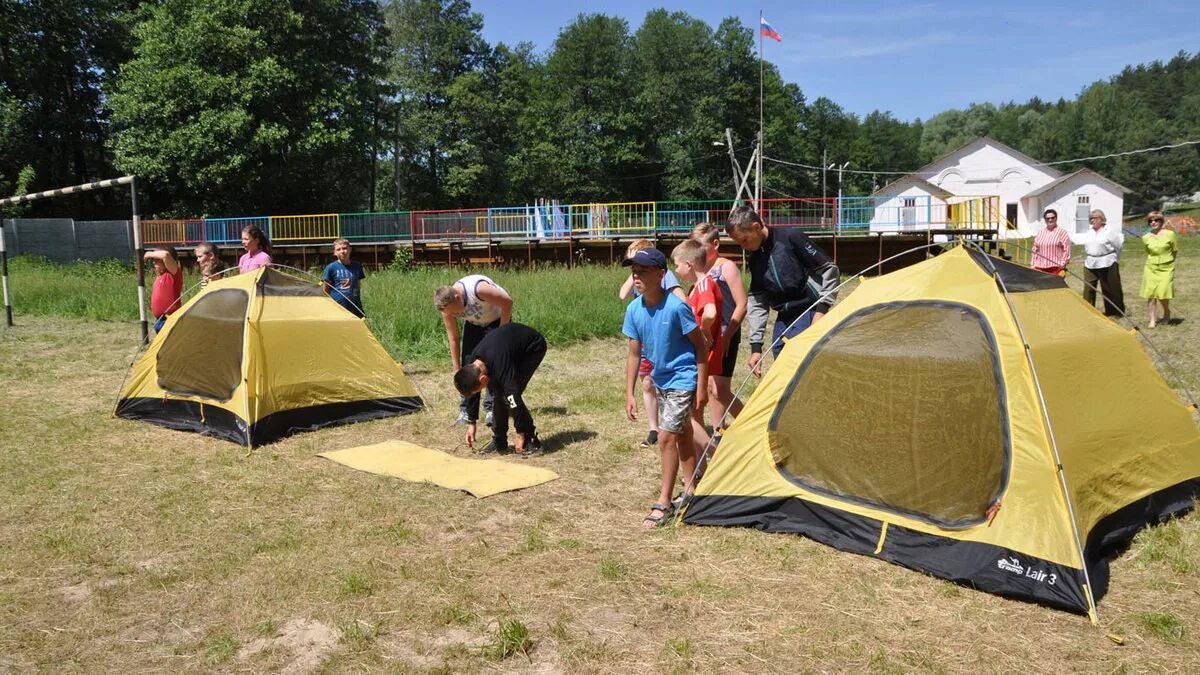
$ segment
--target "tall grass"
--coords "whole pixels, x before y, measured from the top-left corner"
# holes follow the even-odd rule
[[[79,262],[68,265],[55,264],[36,256],[19,256],[10,261],[10,285],[15,315],[47,315],[98,320],[134,320],[138,316],[136,299],[135,276],[131,269],[115,260],[95,262]]]
[[[618,267],[597,265],[572,268],[546,267],[518,270],[485,270],[486,274],[509,291],[514,299],[514,320],[533,326],[544,334],[551,345],[560,345],[589,338],[619,335],[624,305],[617,297],[617,290],[628,272]],[[11,276],[15,315],[47,315],[94,320],[137,321],[136,274],[131,268],[114,261],[55,264],[36,257],[22,256],[11,261]],[[440,316],[431,301],[436,287],[454,282],[466,273],[463,269],[419,268],[408,270],[388,269],[369,274],[363,288],[363,303],[373,332],[400,358],[407,361],[445,358],[448,343]],[[195,292],[198,275],[186,274],[184,283],[189,295]],[[149,271],[146,283],[152,285],[153,271]]]
[[[513,320],[533,326],[543,333],[552,346],[590,338],[619,335],[624,305],[617,297],[617,291],[627,272],[615,266],[586,266],[577,268],[545,267],[515,271],[490,270],[484,272],[508,291],[514,299]],[[440,314],[433,308],[432,299],[436,287],[452,283],[463,275],[463,271],[432,268],[421,268],[409,271],[386,270],[370,275],[364,285],[363,302],[374,331],[403,358],[421,360],[446,356],[447,342]]]

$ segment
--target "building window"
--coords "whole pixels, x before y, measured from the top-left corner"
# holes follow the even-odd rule
[[[1077,201],[1075,221],[1076,221],[1076,233],[1085,233],[1090,226],[1089,219],[1090,209],[1090,195],[1077,195]]]

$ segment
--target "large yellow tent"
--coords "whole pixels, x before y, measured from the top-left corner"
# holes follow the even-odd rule
[[[402,369],[379,344],[364,322],[327,297],[317,285],[267,267],[254,272],[212,282],[170,317],[159,334],[135,364],[115,408],[118,416],[215,436],[253,447],[299,431],[416,411],[424,404]]]
[[[1200,493],[1200,435],[1191,412],[1160,377],[1132,333],[1100,315],[1059,279],[960,246],[929,260],[874,279],[868,279],[818,323],[787,344],[725,436],[684,517],[684,523],[751,526],[767,531],[799,533],[838,548],[872,556],[989,591],[1095,616],[1095,603],[1108,587],[1107,557],[1141,527],[1187,511]]]

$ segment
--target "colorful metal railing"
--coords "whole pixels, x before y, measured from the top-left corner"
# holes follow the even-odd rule
[[[271,216],[269,239],[276,241],[331,240],[340,237],[339,214],[320,214],[316,215]]]
[[[682,201],[657,202],[656,213],[655,233],[687,234],[700,223],[708,222],[724,224],[731,210],[731,203],[727,200],[688,200]]]
[[[371,212],[340,214],[340,237],[353,241],[358,240],[377,241],[400,240],[412,240],[412,214],[408,211],[394,211],[392,212]]]
[[[210,218],[204,218],[205,241],[218,244],[233,243],[241,244],[241,233],[245,227],[255,226],[265,233],[270,230],[270,217],[266,216],[258,217]]]
[[[451,210],[411,211],[412,235],[413,240],[429,241],[458,239],[474,239],[481,238],[476,231],[476,219],[481,216],[486,216],[487,209],[455,209]]]
[[[295,243],[323,243],[341,237],[352,241],[411,242],[636,238],[687,234],[700,222],[726,223],[731,209],[729,200],[695,200],[566,204],[545,199],[529,205],[485,208],[140,221],[147,245],[192,245],[203,242],[238,244],[243,228],[252,224],[263,230],[271,241]],[[1004,224],[998,196],[939,198],[922,195],[911,197],[774,198],[761,200],[759,212],[769,227],[796,227],[815,234],[850,235],[880,232],[911,232],[952,229],[999,230]]]
[[[775,198],[762,200],[760,215],[769,227],[797,227],[809,232],[836,232],[837,216],[837,198]]]
[[[142,234],[142,240],[146,245],[180,244],[184,245],[205,242],[204,219],[172,219],[170,220],[141,220]]]

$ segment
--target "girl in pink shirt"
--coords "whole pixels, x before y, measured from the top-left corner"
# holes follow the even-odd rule
[[[270,265],[272,261],[269,252],[270,244],[267,237],[257,225],[249,225],[243,228],[241,236],[242,243],[247,252],[239,258],[239,273],[246,273],[258,268]]]

